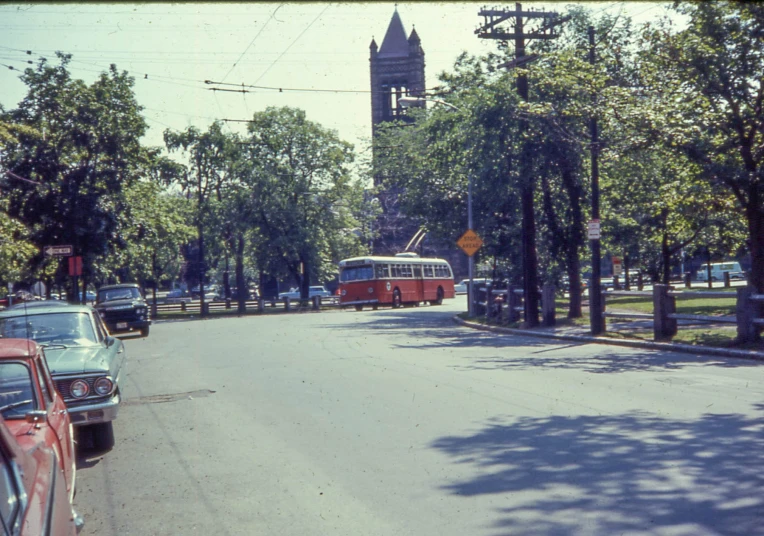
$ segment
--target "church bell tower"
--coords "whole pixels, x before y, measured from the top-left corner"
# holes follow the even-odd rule
[[[402,110],[397,101],[400,97],[408,95],[423,95],[425,88],[425,69],[424,52],[418,35],[414,28],[407,39],[402,22],[396,7],[383,41],[379,48],[373,38],[370,47],[371,102],[372,116],[372,129],[382,122],[403,118]]]

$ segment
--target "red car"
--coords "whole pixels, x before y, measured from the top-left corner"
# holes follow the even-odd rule
[[[21,535],[32,534],[75,535],[82,526],[82,521],[72,509],[75,486],[76,467],[72,425],[62,397],[55,388],[41,347],[33,341],[24,339],[0,339],[0,412],[4,423],[0,430],[0,450],[2,454],[2,468],[7,478],[0,478],[0,493],[8,493],[9,503],[16,505],[9,510],[1,509],[0,515],[12,517],[3,521],[7,527],[19,526]]]

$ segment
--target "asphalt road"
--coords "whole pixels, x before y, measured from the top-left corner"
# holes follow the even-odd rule
[[[129,366],[124,388],[126,402],[115,425],[117,446],[102,455],[89,450],[86,436],[81,437],[76,506],[87,522],[82,536],[141,535],[428,536],[519,535],[671,535],[764,534],[764,366],[759,362],[668,353],[486,333],[455,325],[450,318],[466,306],[462,296],[441,307],[294,314],[155,324],[149,338],[128,340]]]

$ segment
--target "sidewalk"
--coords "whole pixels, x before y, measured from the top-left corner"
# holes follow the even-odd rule
[[[592,336],[587,326],[570,325],[549,327],[539,326],[532,329],[520,329],[481,324],[477,322],[465,320],[455,315],[453,320],[458,324],[475,329],[492,332],[526,336],[550,338],[575,341],[585,343],[593,343],[636,348],[720,356],[726,357],[750,359],[764,361],[764,351],[760,351],[724,348],[668,342],[617,339],[604,336]]]

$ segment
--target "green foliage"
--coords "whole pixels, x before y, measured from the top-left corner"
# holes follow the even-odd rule
[[[121,214],[125,208],[123,191],[136,181],[136,171],[142,156],[139,139],[147,129],[132,91],[133,79],[113,65],[90,85],[72,78],[67,69],[70,56],[58,54],[59,64],[54,66],[43,60],[34,68],[27,69],[21,78],[28,85],[28,92],[17,108],[5,114],[5,124],[14,126],[4,130],[14,135],[2,137],[2,164],[16,180],[9,191],[8,214],[28,227],[30,241],[41,251],[32,258],[30,268],[34,271],[41,270],[47,261],[41,255],[42,246],[52,244],[71,244],[84,261],[83,271],[86,278],[93,277],[96,263],[123,247]]]
[[[351,145],[340,140],[334,133],[309,120],[301,109],[272,107],[253,115],[245,141],[246,159],[252,172],[250,184],[257,201],[255,213],[262,242],[268,253],[259,259],[270,275],[288,276],[300,284],[305,298],[311,281],[325,281],[336,276],[336,262],[344,256],[357,250],[358,238],[346,232],[350,228],[359,226],[352,214],[360,209],[361,190],[351,182],[349,166],[353,158]]]
[[[760,4],[739,2],[701,2],[677,4],[676,9],[690,18],[688,28],[674,33],[668,25],[648,25],[642,34],[641,45],[646,52],[640,56],[640,82],[643,89],[643,103],[652,110],[646,117],[644,127],[674,151],[684,155],[699,166],[702,178],[714,188],[721,188],[733,195],[746,222],[752,262],[752,282],[761,293],[764,289],[764,172],[761,167],[764,156],[764,111],[762,105],[764,94],[764,11]]]

